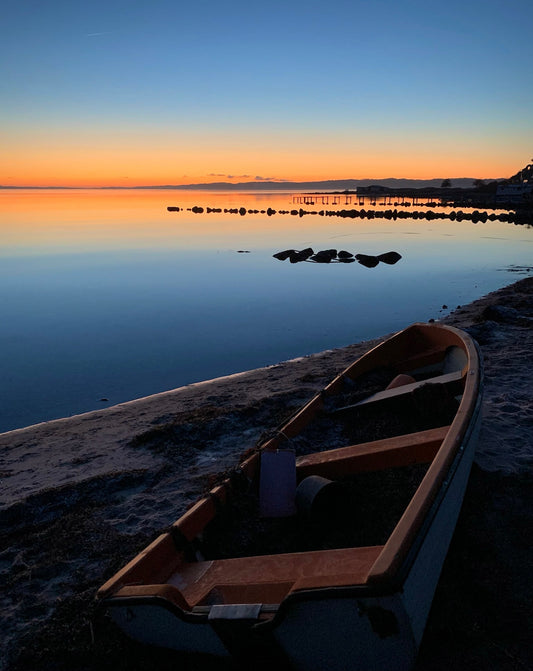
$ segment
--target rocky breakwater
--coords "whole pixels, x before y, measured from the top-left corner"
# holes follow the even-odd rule
[[[308,262],[317,263],[352,263],[357,262],[362,265],[369,268],[376,267],[380,262],[390,265],[396,264],[402,257],[398,252],[392,251],[381,254],[376,256],[359,253],[354,253],[344,250],[329,249],[316,252],[311,248],[306,248],[302,250],[290,249],[275,253],[273,257],[281,261],[289,259],[290,263]]]
[[[423,210],[373,209],[351,209],[329,210],[324,209],[318,210],[306,210],[302,208],[287,210],[276,210],[272,208],[259,210],[242,207],[234,208],[219,208],[194,206],[185,209],[196,214],[211,213],[237,214],[241,216],[258,214],[277,215],[288,215],[302,217],[308,215],[332,217],[371,219],[380,218],[389,220],[406,219],[420,219],[431,220],[448,219],[452,221],[470,221],[475,224],[490,221],[498,221],[529,225],[533,223],[532,209],[521,209],[505,211],[492,211],[480,210],[464,211],[460,209],[446,212],[431,210]],[[184,209],[177,206],[167,206],[167,212],[179,212]]]

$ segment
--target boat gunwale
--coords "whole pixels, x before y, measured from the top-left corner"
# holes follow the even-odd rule
[[[437,508],[445,493],[445,481],[455,462],[462,458],[461,444],[472,428],[474,414],[480,403],[479,399],[475,400],[480,388],[481,363],[475,341],[469,336],[453,327],[438,325],[438,329],[444,329],[460,340],[468,357],[464,390],[462,399],[449,431],[417,490],[378,557],[370,569],[365,583],[327,587],[307,588],[291,592],[275,607],[275,615],[267,621],[261,621],[256,625],[262,627],[277,622],[287,607],[296,600],[341,598],[348,597],[362,598],[388,595],[401,588],[402,581],[416,557],[416,547],[421,543],[420,536],[430,522],[431,508]],[[148,584],[141,585],[145,594],[135,594],[135,585],[130,584],[130,595],[119,594],[125,584],[120,582],[120,576],[125,576],[128,568],[147,556],[148,552],[166,534],[163,534],[108,581],[98,592],[102,605],[113,606],[155,603],[162,604],[185,621],[204,622],[203,615],[192,610],[185,610],[175,602],[155,593],[146,595]],[[290,425],[312,406],[321,402],[322,395],[329,390],[361,361],[372,355],[363,365],[368,371],[374,366],[375,352],[395,339],[414,329],[435,329],[435,325],[416,323],[378,344],[346,369],[282,425]],[[257,466],[260,453],[263,449],[272,449],[272,441],[283,439],[283,435],[269,440],[238,466],[244,474],[251,473]],[[209,495],[198,500],[192,508],[202,507],[217,508],[213,490]],[[170,527],[182,530],[181,523],[188,519],[191,523],[190,509]],[[217,499],[227,491],[229,479],[217,486]],[[184,540],[192,540],[187,532]]]
[[[439,328],[445,329],[457,336],[463,344],[467,355],[465,384],[459,408],[450,426],[448,433],[418,488],[369,573],[368,578],[369,583],[388,581],[399,572],[404,561],[427,517],[430,510],[436,501],[456,458],[462,458],[461,447],[472,429],[480,403],[479,395],[481,388],[481,363],[479,351],[474,340],[467,334],[451,326],[439,325]]]
[[[258,622],[255,626],[263,629],[276,628],[284,616],[284,612],[290,609],[294,603],[299,603],[307,601],[317,601],[346,598],[363,599],[381,598],[401,593],[406,578],[424,541],[424,539],[452,481],[453,477],[465,452],[458,450],[449,471],[453,475],[440,490],[424,520],[422,527],[419,532],[399,570],[393,575],[387,575],[384,579],[363,584],[336,586],[301,590],[291,592],[280,604],[273,617],[267,621]],[[473,429],[472,424],[468,429]]]
[[[315,405],[321,406],[324,395],[331,393],[341,384],[344,377],[355,371],[358,375],[373,369],[377,359],[382,366],[395,360],[391,357],[384,365],[380,350],[403,340],[413,333],[435,333],[435,328],[452,336],[449,345],[460,343],[467,356],[467,361],[463,368],[464,387],[460,404],[443,441],[418,488],[384,546],[383,550],[370,569],[367,578],[367,585],[386,583],[389,587],[383,587],[387,594],[393,586],[401,581],[398,576],[432,507],[437,499],[448,474],[457,455],[461,456],[460,449],[471,427],[479,402],[482,366],[479,349],[469,334],[452,326],[417,322],[379,343],[345,369],[277,430],[276,435],[265,443],[241,465],[245,472],[252,472],[257,465],[260,450],[278,450],[280,443],[299,433],[292,428],[306,420],[308,414],[316,411]],[[285,598],[292,598],[297,592],[292,593]]]

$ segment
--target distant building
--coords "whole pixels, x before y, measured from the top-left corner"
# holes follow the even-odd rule
[[[502,204],[506,203],[513,204],[519,204],[529,202],[533,202],[533,163],[528,165],[511,178],[505,183],[498,185],[494,202]]]
[[[527,183],[523,184],[509,184],[499,185],[496,192],[495,203],[510,203],[517,204],[529,201],[533,198],[533,183],[530,184]]]

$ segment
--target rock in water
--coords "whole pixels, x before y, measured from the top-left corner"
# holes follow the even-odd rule
[[[394,251],[384,253],[377,256],[378,260],[387,264],[392,265],[398,262],[402,258],[400,254]]]
[[[299,258],[299,260],[305,261],[309,258],[314,254],[314,250],[311,248],[305,248],[305,249],[298,252]]]
[[[279,260],[283,261],[290,257],[291,255],[296,253],[295,250],[292,249],[279,252],[274,254],[273,257]]]
[[[313,257],[312,255],[312,260],[318,263],[329,263],[337,257],[337,250],[333,249],[324,250],[317,252]]]
[[[376,256],[372,256],[363,254],[356,254],[355,257],[360,264],[366,267],[371,268],[376,266],[379,264],[379,260]]]

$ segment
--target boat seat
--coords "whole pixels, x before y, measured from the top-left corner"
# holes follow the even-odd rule
[[[291,591],[332,586],[363,584],[372,566],[382,550],[383,546],[366,547],[268,555],[197,562],[183,565],[167,580],[167,584],[177,588],[185,601],[190,607],[229,603],[247,603],[278,604]]]
[[[372,403],[388,401],[410,393],[428,384],[453,385],[461,382],[463,378],[463,370],[457,370],[452,372],[436,376],[431,378],[397,386],[375,393],[368,397],[357,402],[357,403],[335,409],[328,412],[329,416],[349,411],[355,408]]]
[[[384,390],[389,390],[403,386],[407,384],[411,384],[416,382],[415,378],[410,375],[402,373],[396,376],[387,386]]]
[[[427,463],[431,462],[449,431],[450,426],[445,426],[427,430],[320,452],[302,456],[298,458],[296,463],[298,481],[310,475],[320,475],[327,478],[338,478],[358,472],[377,470],[387,467],[396,467],[416,463]]]

